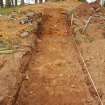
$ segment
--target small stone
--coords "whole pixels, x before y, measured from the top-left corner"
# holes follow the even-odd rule
[[[72,84],[71,87],[71,88],[75,88],[76,86]]]
[[[89,56],[87,59],[86,57],[86,61],[90,61],[90,60]]]
[[[30,91],[30,94],[33,94],[33,91]]]
[[[28,17],[32,17],[36,14],[34,12],[30,12],[25,15]]]
[[[26,31],[26,32],[21,33],[20,35],[22,38],[27,37],[29,36],[29,32]]]
[[[55,29],[57,26],[58,25],[54,25]]]
[[[27,80],[29,80],[29,75],[27,74],[25,78]]]
[[[63,74],[59,74],[60,77],[63,77]]]
[[[19,22],[20,24],[24,24],[28,23],[28,18],[26,17],[22,18],[19,20]]]
[[[11,14],[11,16],[10,14],[8,18],[11,19],[16,19],[16,15],[15,14]]]
[[[39,43],[43,41],[41,39],[37,39],[38,44]]]

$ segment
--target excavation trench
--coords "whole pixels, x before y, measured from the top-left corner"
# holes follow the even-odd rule
[[[27,80],[22,81],[21,87],[17,93],[15,101],[13,105],[86,105],[99,105],[99,103],[97,100],[97,96],[92,85],[91,84],[88,78],[88,76],[84,70],[83,65],[81,65],[79,60],[78,59],[78,54],[75,49],[73,44],[72,35],[72,29],[67,23],[67,15],[65,11],[61,9],[49,8],[44,10],[44,15],[42,23],[41,23],[38,31],[37,34],[38,35],[36,48],[32,51],[32,56],[27,68],[26,74]]]

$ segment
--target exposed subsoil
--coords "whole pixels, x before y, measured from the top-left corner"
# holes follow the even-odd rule
[[[27,69],[27,80],[23,82],[22,87],[20,91],[18,99],[16,104],[19,105],[97,105],[99,104],[95,97],[93,97],[94,92],[92,93],[90,92],[89,87],[86,83],[84,74],[82,70],[83,69],[78,59],[76,50],[75,49],[73,45],[71,35],[72,35],[72,31],[68,26],[66,22],[67,22],[67,17],[64,10],[55,8],[45,8],[44,11],[44,16],[46,17],[43,23],[40,34],[40,39],[37,40],[37,48],[33,53],[32,58]],[[68,31],[69,28],[69,33]]]
[[[105,9],[103,8],[100,9],[100,6],[96,4],[83,4],[79,5],[80,3],[71,0],[70,2],[46,3],[41,5],[33,6],[35,5],[29,6],[25,6],[21,9],[20,14],[25,16],[28,12],[42,13],[42,19],[39,25],[34,20],[33,24],[26,24],[22,25],[16,22],[17,21],[8,20],[4,18],[0,18],[0,22],[4,25],[0,25],[0,37],[2,38],[3,33],[4,37],[10,40],[17,45],[17,43],[22,43],[19,45],[23,52],[19,51],[13,54],[5,55],[0,55],[1,62],[0,63],[0,89],[1,87],[0,94],[0,105],[100,105],[100,103],[95,90],[89,78],[89,76],[86,72],[78,53],[74,45],[74,38],[77,43],[80,51],[84,58],[86,64],[88,68],[103,103],[105,103],[105,86],[104,82],[105,78],[104,74],[105,72],[105,53],[104,55],[105,49],[105,17]],[[29,36],[25,37],[20,37],[21,33],[27,32],[26,30],[30,31],[36,27],[36,23],[38,26],[38,30],[33,32],[29,32]],[[82,32],[86,24],[86,23],[90,16],[93,16],[88,25],[84,33]],[[70,25],[72,15],[73,13],[72,23],[72,27]],[[17,29],[14,28],[17,27]]]
[[[100,8],[99,5],[97,10],[93,9],[87,5],[85,3],[85,7],[84,5],[77,7],[80,8],[81,8],[79,12],[79,8],[75,13],[74,20],[74,26],[72,26],[76,28],[74,28],[75,40],[77,41],[79,50],[80,50],[82,55],[83,55],[84,59],[90,73],[100,96],[103,103],[104,105],[105,103],[105,83],[104,85],[105,77],[105,53],[104,55],[105,49],[105,36],[104,38],[105,30],[105,12],[105,8]],[[84,33],[80,30],[83,30],[90,16],[92,16],[92,18],[89,23]],[[97,5],[93,5],[96,7],[97,7]],[[83,15],[82,15],[81,14],[85,14]],[[87,8],[88,6],[88,10]],[[80,15],[82,16],[80,17]]]

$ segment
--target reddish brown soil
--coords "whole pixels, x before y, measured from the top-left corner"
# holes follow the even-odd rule
[[[16,88],[12,85],[16,79],[17,86],[18,85],[17,81],[22,77],[26,77],[21,86],[19,85],[21,88],[16,95],[12,95],[8,98],[13,98],[13,105],[14,105],[16,100],[16,105],[99,105],[97,97],[93,87],[90,83],[87,73],[84,72],[84,69],[80,59],[74,45],[73,46],[72,34],[78,43],[78,47],[80,47],[80,51],[84,58],[90,73],[103,103],[105,103],[105,82],[104,84],[105,78],[105,53],[104,55],[105,49],[105,8],[99,9],[99,5],[95,4],[83,4],[77,7],[80,3],[71,0],[70,2],[48,3],[41,5],[37,5],[27,6],[23,7],[20,13],[24,15],[28,12],[32,11],[40,13],[41,12],[43,17],[42,22],[40,25],[37,35],[38,36],[37,41],[37,46],[33,50],[32,54],[32,58],[29,62],[29,65],[26,70],[26,73],[20,70],[20,64],[24,69],[24,64],[28,62],[27,56],[26,59],[18,59],[24,57],[16,54],[17,63],[13,63],[15,58],[12,58],[12,60],[10,63],[10,58],[8,58],[8,63],[7,64],[6,71],[2,70],[0,72],[0,81],[6,91],[5,92],[1,91],[3,90],[1,87],[0,96],[3,96],[2,93],[8,95],[7,87],[13,88],[16,92]],[[32,48],[33,43],[36,38],[37,37],[33,38],[33,34],[28,37],[23,39],[19,37],[20,33],[28,29],[29,29],[29,25],[22,25],[18,24],[14,21],[9,21],[3,17],[0,21],[2,25],[0,25],[0,35],[4,35],[5,38],[15,41],[19,40],[22,46],[27,46]],[[67,12],[74,13],[74,17],[72,29],[73,28],[75,29],[73,30],[68,26],[67,19]],[[90,15],[95,15],[95,14],[103,17],[93,17],[88,26],[85,33],[81,33]],[[13,65],[11,64],[16,64],[16,72]],[[17,26],[17,29],[13,28]],[[17,73],[14,76],[13,73]],[[6,56],[11,57],[10,55]],[[7,74],[10,73],[10,76]],[[12,91],[9,92],[12,94]],[[23,61],[25,63],[19,61]],[[14,100],[15,97],[15,102]]]
[[[69,36],[67,32],[66,15],[64,15],[64,10],[62,14],[62,9],[46,8],[44,9],[44,13],[47,17],[47,20],[43,23],[42,27],[43,30],[41,34],[41,40],[38,40],[37,46],[37,50],[33,52],[33,56],[31,62],[30,60],[29,68],[27,68],[27,79],[29,80],[24,81],[24,82],[21,89],[20,94],[18,98],[17,105],[98,105],[96,100],[92,97],[89,91],[89,87],[86,85],[84,76],[81,65],[80,64],[77,57],[77,54],[72,43],[71,36]]]
[[[80,32],[82,31],[79,31],[84,29],[83,28],[86,23],[85,23],[89,18],[89,16],[93,15],[93,14],[88,14],[88,12],[87,13],[87,15],[83,16],[82,14],[82,17],[78,17],[78,18],[74,20],[75,22],[73,23],[76,23],[77,20],[78,22],[75,28],[78,26],[77,30],[78,30],[76,33],[76,37],[77,37],[76,39],[79,43],[79,45],[81,52],[82,53],[88,68],[93,80],[95,84],[102,101],[103,101],[103,104],[105,104],[105,82],[104,84],[105,78],[105,53],[104,55],[105,51],[105,17],[104,19],[105,13],[105,8],[100,8],[100,10],[95,12],[94,13],[94,15],[98,15],[98,17],[93,16],[93,17],[90,22],[84,34]],[[81,14],[81,12],[78,12],[78,14]],[[87,9],[87,11],[90,11],[88,9]],[[82,11],[81,9],[80,11]]]
[[[87,30],[88,36],[90,40],[93,40],[89,42],[87,42],[85,41],[80,44],[81,49],[83,53],[83,55],[85,59],[89,69],[89,73],[90,72],[95,83],[103,102],[105,103],[105,82],[104,84],[105,78],[105,53],[104,55],[105,51],[105,39],[104,37],[105,29],[103,28],[105,24],[105,20],[98,18],[92,20],[95,20],[96,22],[93,21],[89,26]]]

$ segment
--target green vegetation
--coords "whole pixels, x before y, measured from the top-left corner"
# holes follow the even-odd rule
[[[12,7],[10,8],[0,8],[0,14],[5,15],[9,15],[10,14],[14,11],[16,11],[17,12],[19,8],[20,7]]]

